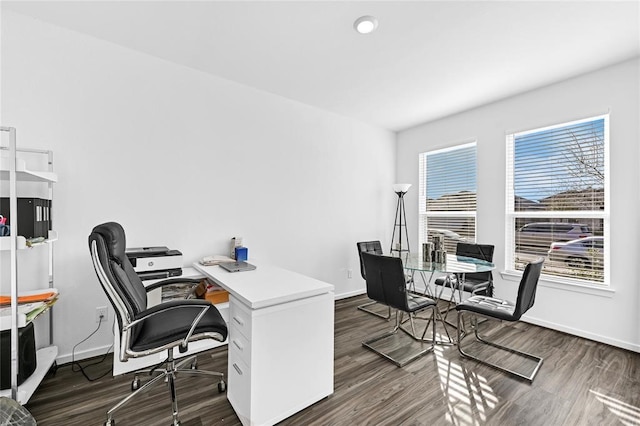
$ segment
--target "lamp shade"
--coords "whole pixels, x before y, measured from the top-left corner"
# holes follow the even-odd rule
[[[405,183],[400,183],[398,184],[394,184],[393,187],[394,192],[403,194],[407,192],[411,186],[411,184]]]

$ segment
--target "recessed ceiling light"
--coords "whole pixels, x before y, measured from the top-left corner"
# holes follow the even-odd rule
[[[378,25],[378,21],[375,17],[371,16],[363,16],[359,18],[354,22],[354,28],[358,33],[363,34],[368,34],[372,32],[376,29]]]

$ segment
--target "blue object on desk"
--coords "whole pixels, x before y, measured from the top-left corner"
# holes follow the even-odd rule
[[[236,261],[246,261],[248,258],[248,248],[244,247],[236,247],[235,250],[235,257]]]

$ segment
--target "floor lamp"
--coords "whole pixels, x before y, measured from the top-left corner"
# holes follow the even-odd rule
[[[393,189],[398,197],[394,226],[391,244],[391,254],[397,251],[398,255],[410,252],[405,207],[404,206],[404,196],[412,185],[410,184],[394,184]]]

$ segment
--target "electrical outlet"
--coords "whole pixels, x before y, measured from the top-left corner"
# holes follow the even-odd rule
[[[352,269],[347,269],[347,277],[348,279],[352,279],[353,272]]]
[[[96,310],[96,322],[98,322],[99,323],[102,319],[102,322],[106,322],[108,319],[108,308],[105,306],[101,307],[97,307]]]

